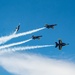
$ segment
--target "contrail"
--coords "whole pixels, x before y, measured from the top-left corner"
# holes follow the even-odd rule
[[[17,31],[16,29],[13,33],[8,36],[1,37],[0,40],[0,44],[3,44],[12,39],[10,38],[15,35],[17,32]]]
[[[24,41],[19,42],[6,45],[0,46],[0,49],[2,49],[10,47],[17,45],[18,45],[28,42],[32,40],[32,38]]]
[[[16,32],[15,30],[14,34],[8,35],[10,36],[5,36],[0,38],[0,44],[6,43],[8,41],[14,38],[20,37],[21,36],[25,36],[25,35],[33,33],[41,30],[45,29],[45,27],[41,27],[43,28],[40,28],[29,31],[21,33],[15,34]]]
[[[13,34],[13,35],[17,33],[17,29],[16,29]]]
[[[54,46],[55,45],[36,45],[38,46],[33,46],[21,47],[17,47],[4,49],[0,51],[0,53],[9,52],[13,52],[17,51],[28,50],[33,49],[42,48]]]
[[[37,29],[25,32],[14,35],[13,38],[19,37],[22,36],[33,33],[44,29],[46,28],[44,27]]]

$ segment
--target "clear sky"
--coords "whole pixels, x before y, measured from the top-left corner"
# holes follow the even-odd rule
[[[32,35],[42,35],[43,37],[39,40],[33,40],[27,43],[20,45],[18,46],[30,46],[34,45],[32,46],[39,45],[46,45],[50,44],[51,45],[55,45],[55,42],[59,40],[57,39],[62,39],[62,41],[70,44],[70,45],[63,47],[61,51],[60,52],[57,48],[53,47],[43,48],[37,49],[26,51],[21,51],[27,53],[40,54],[40,55],[52,58],[68,60],[75,62],[75,40],[74,42],[75,36],[74,37],[75,27],[75,1],[73,0],[0,0],[0,37],[3,36],[11,34],[15,29],[16,27],[20,22],[21,26],[21,27],[18,33],[19,33],[42,27],[47,23],[50,24],[57,24],[57,26],[53,29],[45,29],[35,33],[25,36],[24,36],[17,38],[11,40],[4,44],[8,44],[21,41],[31,38]],[[7,72],[3,67],[0,67],[0,75],[12,75],[12,74]]]

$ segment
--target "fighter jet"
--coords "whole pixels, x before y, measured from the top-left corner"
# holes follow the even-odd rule
[[[58,44],[56,41],[55,44],[56,44],[55,48],[57,48],[58,46],[59,50],[61,50],[63,46],[69,45],[70,44],[63,43],[62,40],[58,40]]]
[[[36,40],[34,39],[41,39],[39,38],[43,36],[34,36],[33,34],[32,39]]]
[[[54,26],[58,25],[56,24],[50,24],[52,25],[47,24],[43,27],[49,28],[47,29],[51,28],[54,29]]]
[[[16,28],[17,33],[20,28],[20,26],[19,24]]]

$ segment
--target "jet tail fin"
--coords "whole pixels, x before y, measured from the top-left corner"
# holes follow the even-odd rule
[[[55,44],[55,48],[59,47],[58,46],[58,43],[56,42],[55,41],[56,46]]]

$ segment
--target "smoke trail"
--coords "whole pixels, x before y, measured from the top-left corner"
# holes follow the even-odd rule
[[[16,29],[13,34],[13,35],[17,33],[17,29]]]
[[[0,46],[0,49],[2,49],[10,47],[17,45],[18,45],[31,41],[33,39],[29,39],[24,41],[19,42],[6,45]]]
[[[13,37],[13,34],[14,36],[17,32],[17,30],[15,30],[12,34],[8,36],[0,37],[0,44],[3,44],[12,39],[10,38]]]
[[[13,74],[14,72],[14,75],[75,75],[75,64],[72,63],[67,61],[54,59],[49,58],[33,54],[34,55],[30,54],[26,54],[18,53],[19,54],[15,53],[10,53],[12,54],[7,53],[6,55],[0,56],[0,65],[7,71]]]
[[[54,46],[55,45],[39,45],[35,46],[31,46],[23,47],[19,47],[9,48],[1,50],[0,49],[0,53],[11,52],[13,52],[23,50],[28,50],[33,49],[42,48]]]
[[[22,33],[17,34],[14,36],[12,37],[14,38],[22,36],[33,33],[44,29],[46,28],[44,27],[41,28],[29,31]]]
[[[1,37],[0,40],[0,44],[2,44],[12,39],[12,38],[16,38],[22,36],[36,32],[41,30],[45,29],[45,27],[41,27],[43,28],[36,29],[29,31],[17,34],[15,34],[16,32],[15,30],[14,34],[16,35],[12,35]]]

